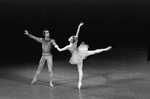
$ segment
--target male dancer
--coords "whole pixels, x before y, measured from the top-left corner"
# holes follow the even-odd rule
[[[40,73],[46,61],[47,61],[48,68],[49,72],[50,82],[50,86],[53,87],[52,80],[53,73],[52,70],[52,66],[53,64],[52,59],[51,48],[52,46],[50,45],[52,45],[56,48],[57,45],[54,39],[49,38],[50,36],[50,34],[48,30],[44,30],[43,33],[45,37],[46,38],[39,38],[34,36],[30,34],[29,34],[27,30],[25,30],[25,34],[29,36],[31,38],[39,42],[40,43],[42,43],[42,51],[43,51],[41,59],[40,59],[38,68],[32,81],[31,84],[35,84],[33,83],[37,81],[37,77]]]

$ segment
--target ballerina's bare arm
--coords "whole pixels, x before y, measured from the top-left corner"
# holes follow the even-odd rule
[[[78,27],[76,34],[76,37],[78,37],[80,29],[81,26],[85,24],[82,22],[81,22]]]
[[[71,46],[72,45],[68,45],[63,48],[59,48],[57,45],[56,47],[58,51],[63,51],[68,50]]]

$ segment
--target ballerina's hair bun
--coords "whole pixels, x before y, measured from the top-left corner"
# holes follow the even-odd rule
[[[78,37],[74,36],[72,36],[68,39],[73,43],[74,43],[78,41]]]

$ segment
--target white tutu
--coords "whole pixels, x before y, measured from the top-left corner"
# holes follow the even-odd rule
[[[83,43],[82,42],[78,48],[78,50],[73,52],[72,55],[72,57],[71,57],[69,62],[72,64],[77,64],[82,62],[88,55],[88,45],[87,45]]]

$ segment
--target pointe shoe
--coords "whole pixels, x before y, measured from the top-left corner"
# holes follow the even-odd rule
[[[52,81],[51,83],[50,81],[50,86],[53,87]]]
[[[34,78],[31,83],[32,86],[37,80],[37,78]]]
[[[78,84],[78,88],[80,91],[82,84],[80,81]]]

